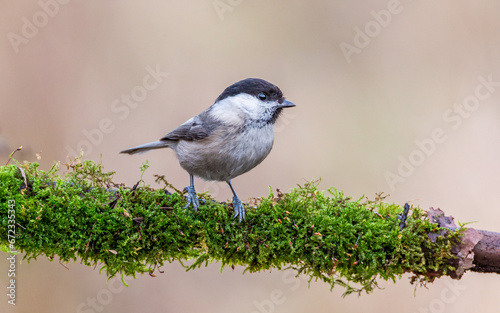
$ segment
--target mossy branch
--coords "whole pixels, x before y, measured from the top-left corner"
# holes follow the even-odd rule
[[[38,170],[38,163],[27,163],[0,167],[0,244],[4,251],[14,250],[24,252],[27,261],[43,255],[52,260],[57,256],[63,262],[80,259],[83,264],[93,266],[101,263],[107,275],[111,277],[119,273],[123,275],[152,272],[167,262],[194,260],[186,269],[194,269],[214,261],[220,262],[224,266],[242,265],[249,273],[274,268],[280,269],[291,268],[314,279],[320,279],[332,286],[339,285],[346,287],[346,293],[372,291],[379,279],[396,281],[404,273],[413,273],[412,281],[424,283],[439,275],[445,275],[454,271],[452,247],[457,244],[460,231],[446,230],[431,222],[424,211],[418,208],[411,208],[404,228],[400,229],[402,206],[385,202],[380,194],[373,200],[349,198],[336,189],[319,190],[316,182],[309,182],[286,193],[277,192],[256,201],[256,207],[247,209],[246,221],[239,224],[233,218],[230,204],[219,203],[204,195],[205,202],[196,213],[191,209],[183,209],[186,200],[179,192],[170,194],[164,189],[153,189],[143,183],[130,188],[114,183],[111,174],[104,172],[102,165],[89,161],[77,160],[67,165],[69,171],[61,178],[57,164],[47,171]],[[7,234],[13,222],[16,226],[15,241]],[[438,234],[431,240],[428,235],[432,233]]]

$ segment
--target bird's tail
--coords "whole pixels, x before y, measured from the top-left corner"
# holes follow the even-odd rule
[[[169,147],[169,142],[167,141],[163,141],[159,140],[161,141],[157,141],[149,143],[148,143],[131,148],[121,151],[120,152],[120,153],[131,154],[139,154],[144,153],[150,150],[164,148]]]

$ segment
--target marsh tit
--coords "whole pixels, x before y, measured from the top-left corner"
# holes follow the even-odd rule
[[[273,128],[276,121],[284,108],[296,106],[291,102],[284,99],[282,91],[276,86],[264,80],[255,78],[250,78],[239,81],[228,87],[219,95],[214,104],[200,114],[190,119],[157,141],[141,145],[121,151],[120,153],[133,154],[142,153],[150,150],[170,147],[175,151],[182,168],[190,174],[190,185],[184,189],[188,191],[186,208],[193,204],[195,213],[199,205],[194,185],[194,176],[211,181],[223,181],[227,182],[233,194],[234,218],[238,217],[240,223],[245,217],[245,210],[232,185],[231,179],[247,172],[262,162],[271,151],[274,140]]]

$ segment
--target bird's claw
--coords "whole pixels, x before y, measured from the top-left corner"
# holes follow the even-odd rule
[[[200,206],[199,201],[197,197],[196,192],[194,188],[194,186],[188,186],[184,188],[184,191],[187,191],[187,204],[188,205],[184,206],[184,209],[190,208],[189,207],[192,203],[194,210],[195,214],[196,213],[199,206]]]
[[[239,222],[240,224],[242,220],[245,220],[245,213],[246,211],[244,207],[238,197],[233,197],[233,207],[235,212],[233,218],[233,219],[237,217]]]

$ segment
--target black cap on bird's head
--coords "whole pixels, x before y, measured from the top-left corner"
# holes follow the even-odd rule
[[[215,102],[218,102],[232,96],[235,96],[242,93],[248,94],[258,98],[263,101],[275,101],[281,104],[280,107],[291,107],[296,105],[291,102],[284,99],[282,92],[277,86],[262,79],[256,78],[248,78],[243,80],[239,81],[228,87],[219,95]]]

